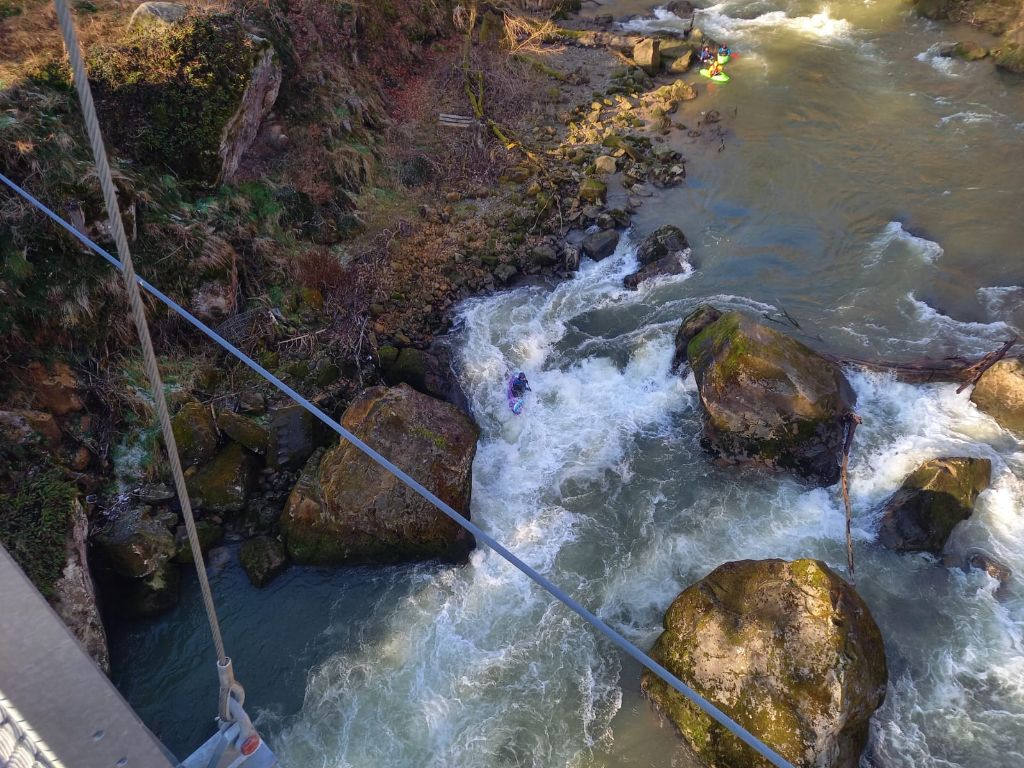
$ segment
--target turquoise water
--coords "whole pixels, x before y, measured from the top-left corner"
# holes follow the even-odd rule
[[[483,431],[474,473],[473,518],[528,562],[549,575],[644,649],[657,637],[663,611],[680,590],[727,559],[819,557],[844,573],[843,514],[835,489],[808,489],[784,477],[750,469],[714,468],[700,449],[694,381],[669,375],[672,336],[682,316],[701,301],[776,316],[783,307],[826,347],[866,357],[974,354],[989,350],[1024,324],[1024,195],[1024,84],[992,71],[988,63],[969,65],[933,55],[953,31],[915,18],[896,2],[747,2],[712,5],[697,22],[737,50],[729,85],[699,84],[702,96],[676,118],[695,126],[702,110],[718,109],[723,118],[724,150],[708,152],[702,136],[676,140],[688,162],[688,184],[647,200],[616,254],[555,288],[527,287],[466,303],[454,339],[461,378]],[[638,696],[639,670],[491,553],[477,550],[466,567],[431,565],[325,573],[294,569],[260,593],[234,568],[213,576],[227,641],[264,732],[287,766],[688,766],[676,737]],[[869,765],[992,768],[1024,763],[1024,443],[1001,430],[949,385],[915,387],[851,370],[863,418],[850,466],[859,588],[886,637],[891,683],[884,707],[875,715]],[[874,546],[875,508],[920,461],[950,454],[986,456],[993,461],[993,485],[949,544],[954,551],[980,546],[1010,565],[1016,575],[1004,595],[985,574],[947,571],[924,556],[899,556]],[[180,753],[201,740],[210,726],[195,716],[214,698],[213,660],[194,587],[179,608],[164,619],[116,632],[117,682],[151,727]],[[663,222],[679,224],[693,244],[694,273],[624,292],[619,285],[633,265],[632,243]],[[508,414],[502,384],[509,369],[526,369],[535,391],[522,418]],[[634,31],[679,25],[671,16],[655,14],[628,22]],[[605,6],[640,12],[637,2]]]

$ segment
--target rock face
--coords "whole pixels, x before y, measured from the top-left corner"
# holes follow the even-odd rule
[[[85,650],[105,673],[110,673],[110,661],[106,634],[97,604],[95,588],[88,563],[87,552],[88,520],[84,510],[76,499],[71,516],[71,528],[67,543],[67,557],[61,578],[55,584],[51,601],[55,611],[79,641]]]
[[[233,180],[242,157],[252,144],[263,121],[270,112],[277,98],[283,78],[283,71],[273,46],[265,39],[251,35],[253,45],[252,62],[249,78],[238,109],[224,127],[218,152],[221,162],[220,183],[228,183]]]
[[[882,636],[861,596],[825,564],[817,560],[728,562],[680,594],[665,615],[663,631],[651,656],[796,766],[811,768],[856,768],[868,735],[869,719],[885,698],[887,669]],[[719,768],[761,768],[766,762],[668,685],[645,670],[641,686],[705,764]]]
[[[625,287],[635,290],[643,281],[658,276],[666,276],[684,274],[692,270],[689,260],[690,248],[684,233],[677,227],[664,224],[644,239],[637,251],[638,271],[623,278]]]
[[[977,407],[988,414],[1006,429],[1024,434],[1024,360],[1016,358],[1001,360],[984,372],[973,389],[971,399]]]
[[[989,486],[991,478],[991,462],[987,459],[954,457],[935,459],[923,464],[905,479],[901,487],[884,505],[878,539],[883,546],[901,552],[924,551],[939,554],[956,525],[971,515],[978,495]]]
[[[289,554],[295,562],[328,565],[351,563],[390,562],[437,557],[460,560],[475,544],[471,535],[345,441],[315,459],[311,459],[290,497],[280,522]],[[389,389],[377,387],[366,390],[347,408],[342,421],[344,426],[418,480],[464,516],[469,517],[472,466],[479,430],[471,419],[455,407],[426,396],[405,385]]]
[[[449,353],[447,349],[439,346],[432,351],[425,351],[410,347],[399,349],[385,345],[377,351],[384,382],[391,386],[405,383],[422,393],[454,404],[468,411],[467,400],[453,372]]]
[[[257,587],[263,587],[283,571],[287,564],[287,557],[284,546],[278,541],[265,536],[257,536],[245,541],[240,548],[239,557],[241,563],[252,584]]]
[[[140,509],[125,510],[98,531],[94,540],[102,559],[108,567],[112,588],[105,592],[107,607],[118,613],[129,616],[152,616],[160,613],[176,604],[179,594],[180,575],[177,567],[171,561],[175,554],[175,544],[173,536],[165,525]]]
[[[15,411],[0,411],[0,438],[11,444],[41,444],[53,450],[59,447],[62,440],[62,436],[60,428],[53,416],[41,411],[19,410]]]
[[[756,322],[739,313],[730,311],[704,327],[687,343],[687,357],[697,381],[702,412],[704,447],[729,463],[754,462],[789,471],[816,485],[826,486],[837,483],[847,415],[852,412],[856,396],[839,367],[792,338]],[[709,319],[708,308],[700,308],[685,320],[683,326],[694,326],[702,315]]]
[[[595,261],[599,261],[609,256],[614,252],[620,238],[619,233],[614,230],[604,230],[589,234],[584,239],[582,243],[582,250],[587,256]]]
[[[79,391],[77,378],[66,363],[58,362],[48,367],[38,362],[33,362],[28,365],[27,370],[33,395],[33,405],[36,409],[45,411],[56,416],[61,416],[82,410],[84,406]]]

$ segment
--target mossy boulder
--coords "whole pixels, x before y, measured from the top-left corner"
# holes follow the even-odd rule
[[[259,536],[246,540],[240,547],[239,558],[242,566],[253,585],[257,587],[263,587],[284,570],[288,562],[284,546],[280,541],[264,536]]]
[[[730,463],[753,462],[788,471],[815,485],[828,486],[838,481],[846,420],[855,405],[855,394],[839,367],[789,336],[754,321],[739,312],[727,312],[688,341],[687,356],[697,381],[702,414],[704,447],[719,458]],[[696,313],[682,322],[693,324]]]
[[[259,124],[274,103],[283,75],[271,43],[251,34],[235,16],[227,14],[203,15],[194,12],[174,23],[133,23],[120,37],[106,38],[91,47],[89,59],[90,77],[101,119],[114,146],[137,161],[172,171],[186,180],[208,184],[230,180],[242,154],[254,140]]]
[[[196,520],[195,526],[201,553],[205,554],[214,546],[222,541],[224,536],[223,527],[205,519]],[[195,562],[185,525],[181,525],[176,528],[174,535],[175,549],[174,562],[181,564],[191,564]]]
[[[869,719],[885,698],[887,667],[882,637],[870,611],[855,590],[821,561],[807,559],[790,562],[779,560],[728,562],[682,592],[666,612],[663,632],[652,649],[651,656],[795,766],[810,768],[856,768],[868,737]],[[704,764],[721,768],[763,768],[770,764],[653,674],[645,670],[641,687],[679,732]]]
[[[453,561],[463,558],[476,543],[470,534],[344,440],[316,460],[311,459],[290,496],[280,522],[289,555],[298,563],[330,565],[391,562],[439,557]],[[404,384],[393,388],[377,387],[364,391],[346,410],[342,422],[345,427],[419,481],[465,517],[469,516],[472,466],[479,429],[469,417],[454,406],[422,394]]]
[[[1004,43],[1000,48],[992,52],[995,65],[1002,70],[1019,75],[1024,75],[1024,44],[1012,43]]]
[[[722,316],[721,312],[712,306],[704,304],[697,307],[695,311],[686,317],[678,329],[674,339],[674,346],[675,350],[672,367],[677,370],[687,359],[687,348],[690,341],[708,326],[715,322]]]
[[[953,55],[965,61],[975,61],[983,59],[988,56],[988,50],[983,46],[971,40],[957,42],[953,50]]]
[[[105,604],[118,614],[129,616],[150,616],[159,614],[176,604],[179,596],[180,575],[177,566],[171,561],[175,554],[174,537],[165,525],[141,509],[130,509],[121,512],[103,526],[94,537],[94,543],[106,568],[104,583]]]
[[[607,185],[602,181],[593,177],[587,177],[581,182],[578,195],[581,200],[588,203],[597,204],[603,202],[607,193]]]
[[[239,512],[243,509],[253,482],[256,469],[256,458],[238,443],[229,443],[212,460],[205,464],[194,474],[186,479],[192,505],[208,512],[225,513]]]
[[[232,440],[240,444],[250,451],[259,455],[266,455],[269,437],[268,429],[245,417],[229,411],[220,411],[217,416],[217,427]]]
[[[215,421],[210,408],[197,402],[191,402],[184,405],[172,419],[172,429],[182,465],[188,467],[209,461],[215,453],[218,442],[218,435]]]
[[[971,395],[971,400],[978,408],[991,416],[1003,428],[1024,434],[1024,360],[1015,358],[1001,360],[984,372],[977,382]]]
[[[991,462],[987,459],[958,457],[937,458],[924,463],[905,479],[901,487],[884,505],[879,530],[878,540],[884,547],[903,552],[924,551],[939,554],[956,525],[971,516],[977,496],[989,486],[991,479]]]

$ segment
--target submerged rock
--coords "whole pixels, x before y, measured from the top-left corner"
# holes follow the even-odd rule
[[[1024,360],[1018,358],[1000,360],[981,375],[970,397],[972,402],[981,410],[989,415],[1003,428],[1024,434]]]
[[[789,471],[816,485],[827,486],[837,483],[847,415],[851,413],[857,398],[839,367],[792,338],[756,322],[739,313],[729,311],[705,326],[687,343],[687,357],[697,381],[702,413],[704,447],[720,458],[731,463],[754,462]],[[702,307],[683,321],[683,327],[699,325],[710,316],[708,307]]]
[[[887,668],[882,636],[861,596],[823,562],[807,559],[790,562],[779,560],[728,562],[682,592],[665,613],[664,630],[651,651],[652,657],[793,764],[809,768],[856,768],[867,740],[870,717],[885,699]],[[646,670],[641,686],[662,713],[672,721],[703,763],[724,768],[761,768],[768,763],[668,685]]]
[[[974,61],[982,59],[988,56],[988,50],[976,42],[971,40],[957,42],[953,49],[953,55],[966,61]]]
[[[438,557],[453,560],[462,559],[476,543],[470,534],[344,440],[318,459],[311,459],[290,497],[280,522],[288,552],[295,562],[330,565],[402,561]],[[420,393],[405,384],[394,388],[375,387],[365,391],[346,409],[342,424],[420,482],[464,516],[469,517],[472,466],[479,429],[467,415],[453,406]]]
[[[213,547],[222,541],[224,534],[223,527],[205,519],[200,519],[195,522],[197,536],[199,540],[201,553],[205,554]],[[187,529],[185,525],[180,525],[175,529],[174,538],[176,551],[173,560],[180,564],[191,564],[195,562],[194,557],[187,534]]]
[[[239,558],[242,566],[253,585],[259,588],[263,587],[284,570],[287,565],[287,557],[284,546],[280,541],[264,536],[257,536],[246,541],[240,547]]]
[[[636,256],[640,269],[624,278],[623,283],[625,287],[634,290],[643,282],[654,277],[684,274],[692,270],[689,260],[690,248],[684,233],[677,227],[670,225],[663,225],[646,237],[637,250]]]
[[[977,496],[989,486],[991,478],[991,462],[987,459],[958,457],[937,458],[924,463],[905,479],[901,488],[884,504],[878,537],[878,542],[887,548],[902,552],[924,551],[939,554],[956,525],[971,516]]]

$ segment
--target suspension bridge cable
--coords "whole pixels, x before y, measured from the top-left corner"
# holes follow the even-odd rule
[[[326,414],[320,409],[159,290],[143,279],[136,276],[138,284],[222,348],[258,374],[377,464],[385,469],[455,522],[467,530],[501,557],[574,612],[624,652],[667,684],[692,702],[722,726],[778,768],[795,768],[792,764],[649,656],[549,579],[524,562],[490,535],[457,512],[425,487]],[[122,263],[6,176],[0,172],[0,181],[92,250],[119,269]]]

